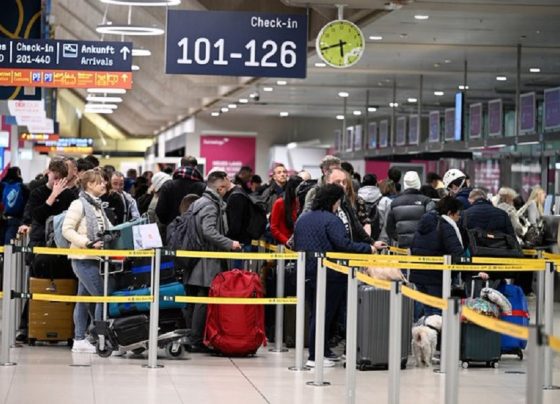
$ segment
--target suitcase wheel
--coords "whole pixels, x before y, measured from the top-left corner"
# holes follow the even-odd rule
[[[109,341],[105,341],[105,346],[103,350],[101,348],[100,350],[99,342],[97,343],[96,348],[96,352],[98,355],[99,356],[103,358],[107,358],[110,357],[113,351],[113,350]]]
[[[469,366],[469,362],[467,361],[463,361],[462,363],[461,361],[461,366],[463,369],[467,369]]]
[[[165,351],[168,357],[174,359],[178,359],[182,357],[184,353],[184,348],[182,344],[175,344],[175,347],[173,342],[169,342],[165,347]]]
[[[522,361],[524,357],[523,350],[519,349],[517,353],[517,355],[519,359],[520,360]]]
[[[407,364],[407,360],[409,359],[405,358],[401,360],[401,362],[400,366],[401,370],[407,369],[406,368]]]
[[[499,366],[499,362],[495,361],[493,362],[491,362],[491,367],[496,368],[500,367]]]

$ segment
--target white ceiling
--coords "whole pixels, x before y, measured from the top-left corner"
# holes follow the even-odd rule
[[[468,0],[392,1],[402,7],[392,11],[385,9],[387,1],[367,0],[344,0],[350,9],[345,15],[361,24],[365,36],[382,35],[383,41],[369,41],[362,60],[352,68],[342,70],[313,66],[318,60],[312,49],[314,40],[311,36],[307,79],[289,81],[287,86],[278,86],[275,79],[260,79],[208,76],[170,76],[164,74],[164,37],[132,38],[136,46],[148,48],[154,54],[148,58],[137,58],[134,62],[142,68],[134,74],[134,85],[120,108],[109,118],[131,136],[151,135],[195,113],[208,114],[257,90],[260,95],[259,101],[240,106],[227,114],[277,116],[283,110],[292,116],[333,118],[342,112],[342,100],[336,95],[340,91],[349,91],[348,105],[350,110],[364,108],[366,104],[366,91],[369,89],[370,105],[382,106],[374,115],[379,116],[389,113],[393,94],[393,82],[396,81],[396,100],[400,103],[399,112],[409,112],[418,107],[405,101],[410,97],[419,97],[419,75],[424,77],[423,98],[425,110],[450,105],[459,84],[463,84],[465,60],[467,63],[468,101],[472,102],[500,97],[513,102],[516,84],[517,44],[522,44],[521,91],[537,90],[560,84],[560,23],[560,0]],[[53,0],[57,38],[98,40],[99,36],[94,29],[103,19],[105,5],[96,0]],[[301,0],[183,0],[180,9],[235,9],[283,12],[294,12],[286,6],[302,6],[310,2]],[[165,8],[134,7],[132,17],[133,23],[164,26]],[[332,4],[338,1],[318,0],[309,19],[313,31],[336,14]],[[126,22],[127,7],[110,6],[107,18],[114,22]],[[426,21],[414,20],[414,14],[425,14],[431,17]],[[529,67],[541,67],[541,74],[529,73]],[[496,75],[507,75],[507,82],[496,82]],[[274,92],[262,92],[262,86],[274,86]],[[433,96],[435,90],[445,91],[444,97]],[[120,37],[106,37],[107,40],[120,40]]]

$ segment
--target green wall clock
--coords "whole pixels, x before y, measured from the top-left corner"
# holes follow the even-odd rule
[[[349,67],[357,63],[363,55],[365,43],[363,34],[359,27],[349,21],[340,19],[333,21],[325,25],[318,34],[316,41],[316,49],[317,53],[324,62],[333,67],[338,68],[344,68]]]

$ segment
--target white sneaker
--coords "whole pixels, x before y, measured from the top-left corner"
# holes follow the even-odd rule
[[[323,367],[333,367],[337,364],[335,362],[328,359],[324,359],[323,362]],[[315,366],[315,361],[313,360],[309,360],[306,362],[306,366],[312,368],[316,367]]]
[[[96,347],[90,343],[87,339],[82,339],[84,340],[74,340],[72,351],[74,353],[96,353]]]
[[[112,352],[111,356],[116,357],[121,357],[125,355],[126,353],[126,351],[116,350]]]

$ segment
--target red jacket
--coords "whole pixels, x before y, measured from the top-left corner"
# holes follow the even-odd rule
[[[270,217],[270,226],[271,232],[273,236],[279,244],[285,245],[290,237],[292,236],[294,230],[289,230],[285,222],[285,209],[284,198],[278,198],[273,205]],[[297,218],[298,204],[295,199],[292,208],[292,216],[294,223],[294,227]]]

